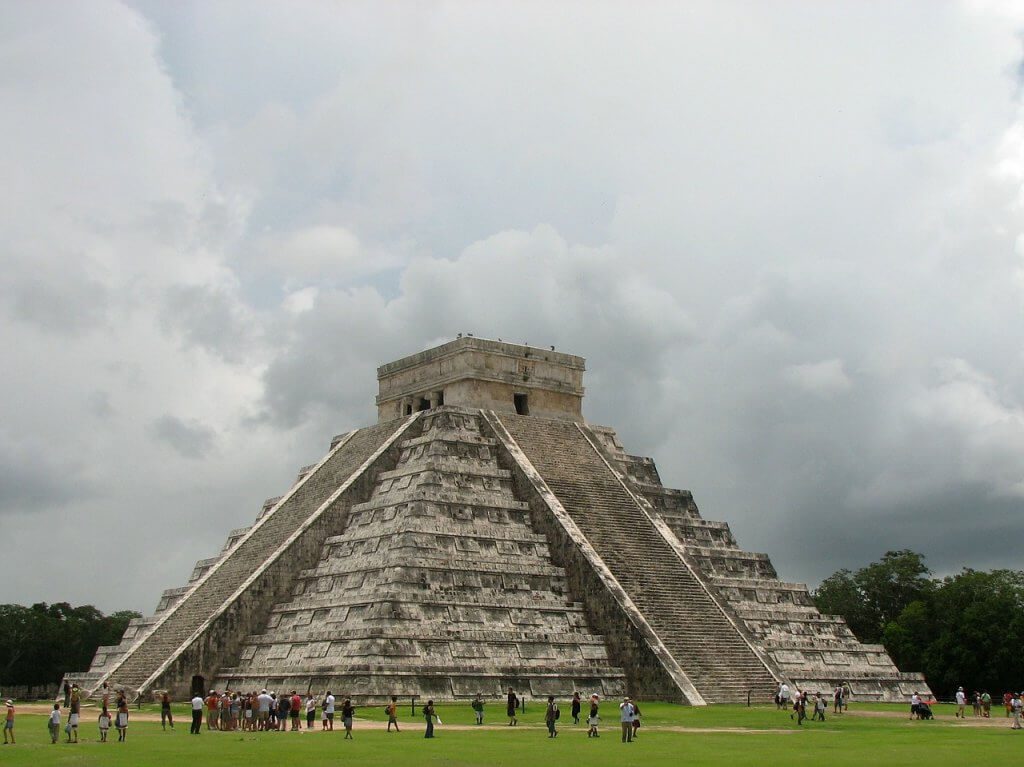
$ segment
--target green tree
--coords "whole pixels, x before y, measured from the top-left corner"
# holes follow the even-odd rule
[[[838,571],[824,581],[814,594],[815,604],[823,613],[840,615],[845,618],[850,628],[860,641],[870,643],[881,643],[886,624],[897,618],[908,605],[926,596],[934,586],[928,578],[929,572],[921,555],[909,550],[887,551],[880,561],[871,564],[854,573],[846,569]]]

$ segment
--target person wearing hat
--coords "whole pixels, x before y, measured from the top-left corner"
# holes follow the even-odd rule
[[[956,698],[957,710],[954,717],[964,719],[965,715],[966,695],[962,686],[960,686],[956,694]]]
[[[595,693],[590,696],[590,706],[589,715],[587,720],[588,728],[588,737],[600,737],[598,733],[599,717],[599,704],[600,700],[599,695]]]
[[[6,702],[6,716],[4,728],[4,745],[10,743],[14,745],[15,741],[14,725],[15,719],[15,710],[13,700],[9,699]],[[8,740],[9,733],[9,742]]]
[[[619,706],[620,710],[620,720],[622,731],[622,742],[632,742],[633,738],[633,729],[632,725],[633,719],[633,707],[630,697],[625,697]]]
[[[1020,694],[1014,693],[1011,700],[1011,707],[1013,719],[1011,729],[1018,730],[1022,729],[1021,722],[1022,707],[1024,709],[1024,700],[1022,700],[1023,693]]]

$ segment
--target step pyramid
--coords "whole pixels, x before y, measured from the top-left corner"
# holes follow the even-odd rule
[[[693,704],[768,701],[781,681],[812,691],[844,683],[860,700],[894,700],[927,688],[920,674],[900,674],[881,647],[859,644],[841,618],[818,614],[804,585],[780,582],[767,556],[740,550],[726,524],[702,519],[689,492],[663,487],[653,460],[626,454],[612,429],[588,424],[582,419],[582,357],[468,336],[379,368],[378,425],[335,437],[325,458],[302,470],[286,495],[266,501],[252,527],[232,531],[218,556],[198,561],[188,585],[164,592],[154,616],[132,622],[118,646],[99,648],[89,672],[68,675],[91,690],[105,680],[145,697],[161,689],[183,697],[198,688],[332,690],[365,702],[412,695],[442,699],[500,696],[509,686],[528,696],[623,693]]]

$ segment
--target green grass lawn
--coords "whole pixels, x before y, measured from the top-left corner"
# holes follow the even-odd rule
[[[399,711],[402,734],[387,734],[379,724],[386,719],[379,708],[358,710],[353,741],[344,741],[339,721],[335,733],[226,733],[204,731],[199,737],[188,735],[190,717],[185,707],[175,707],[176,730],[163,732],[158,722],[135,720],[130,724],[127,742],[118,744],[114,729],[107,744],[99,743],[93,709],[84,709],[79,744],[50,744],[44,714],[17,714],[17,745],[1,747],[0,765],[169,765],[225,763],[319,765],[351,760],[351,764],[428,767],[432,765],[566,765],[580,762],[588,767],[603,765],[764,765],[770,763],[834,765],[998,763],[1017,762],[1024,747],[1024,732],[1012,732],[1001,710],[993,713],[996,726],[978,727],[954,721],[951,707],[938,707],[936,722],[909,722],[905,717],[906,706],[856,705],[849,716],[831,716],[823,723],[807,722],[799,729],[786,713],[771,707],[720,706],[697,708],[642,702],[644,726],[636,743],[620,743],[615,705],[610,700],[603,705],[602,738],[587,739],[585,725],[573,726],[565,702],[557,740],[548,739],[543,723],[543,704],[532,702],[517,728],[475,729],[469,704],[438,706],[442,722],[433,741],[423,740],[423,720],[410,717],[408,703]],[[505,725],[503,704],[497,701],[486,706],[485,725]],[[157,707],[145,706],[141,713],[159,716]]]

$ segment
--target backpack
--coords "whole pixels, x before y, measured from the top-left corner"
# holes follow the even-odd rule
[[[556,704],[554,707],[554,719],[556,720],[560,719],[560,710]]]
[[[394,703],[389,703],[385,710],[388,715],[392,717],[395,716],[395,710],[396,708]]]

